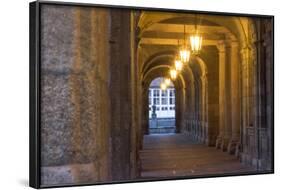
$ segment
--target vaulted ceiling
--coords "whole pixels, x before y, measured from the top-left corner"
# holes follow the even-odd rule
[[[182,45],[185,37],[187,45],[189,45],[189,36],[195,33],[195,22],[197,25],[197,29],[203,38],[202,49],[208,51],[212,48],[217,49],[218,42],[225,41],[236,41],[242,45],[246,40],[248,33],[248,18],[244,17],[226,16],[203,14],[198,14],[180,13],[143,11],[139,16],[138,27],[139,28],[138,33],[139,42],[138,51],[138,61],[141,65],[143,77],[150,73],[154,67],[160,68],[161,65],[167,69],[167,65],[173,64],[173,58],[176,54],[180,45]],[[198,65],[201,65],[201,69],[196,69],[200,74],[204,73],[202,66],[203,64],[201,59],[199,64],[200,55],[197,59],[190,60],[194,63],[198,62]],[[195,69],[196,65],[190,68]]]

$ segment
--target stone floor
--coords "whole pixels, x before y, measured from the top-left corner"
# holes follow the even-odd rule
[[[144,144],[143,149],[140,153],[141,159],[142,170],[141,174],[142,178],[168,177],[177,176],[191,176],[200,175],[225,174],[236,173],[253,172],[255,169],[242,165],[236,157],[216,149],[213,147],[209,147],[203,144],[196,142],[187,136],[180,134],[160,134],[158,135],[148,135],[144,136]]]

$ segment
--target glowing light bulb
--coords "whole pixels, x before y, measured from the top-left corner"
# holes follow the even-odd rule
[[[177,71],[175,69],[171,69],[173,70],[170,70],[170,75],[172,80],[175,80],[177,76]]]
[[[187,63],[189,61],[190,57],[190,51],[186,49],[182,49],[181,51],[180,49],[180,58],[183,63]]]
[[[175,60],[175,68],[177,71],[181,71],[183,67],[182,61],[180,60]]]
[[[201,50],[202,42],[202,36],[201,36],[197,34],[190,36],[190,41],[191,49],[193,53],[197,53]]]
[[[165,83],[164,82],[160,84],[161,91],[162,90],[166,90],[167,87]]]
[[[172,81],[168,78],[166,78],[165,81],[164,81],[167,86],[169,86],[171,82]]]

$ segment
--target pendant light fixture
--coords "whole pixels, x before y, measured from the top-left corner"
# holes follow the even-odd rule
[[[197,15],[195,15],[195,30],[194,34],[190,36],[190,42],[191,50],[193,54],[198,54],[201,49],[202,45],[202,37],[203,36],[199,35],[197,28]]]
[[[166,90],[168,86],[166,82],[166,79],[164,78],[162,78],[162,83],[161,81],[160,87],[162,91]]]
[[[183,63],[188,63],[188,62],[190,58],[190,52],[188,48],[187,47],[186,41],[185,28],[185,24],[184,26],[184,40],[183,45],[180,50],[179,52],[180,58],[180,59],[182,62]]]
[[[180,55],[177,54],[175,60],[175,64],[174,62],[175,66],[174,64],[175,70],[180,72],[181,71],[183,67],[183,63],[181,59]],[[178,41],[178,48],[179,46],[179,39]]]
[[[175,80],[177,76],[177,71],[175,69],[171,69],[170,72],[170,76],[172,80]]]
[[[164,81],[167,87],[169,86],[171,82],[170,78],[165,78],[165,80]]]
[[[167,86],[163,81],[160,85],[161,90],[166,90]]]

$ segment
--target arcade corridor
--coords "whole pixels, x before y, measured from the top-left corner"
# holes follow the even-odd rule
[[[169,176],[180,176],[209,175],[248,172],[271,172],[273,168],[273,131],[273,69],[272,22],[271,18],[242,16],[156,11],[139,11],[141,10],[73,7],[70,12],[69,7],[45,5],[41,8],[42,19],[41,42],[41,74],[40,78],[41,92],[40,149],[42,185],[105,182],[113,182]],[[149,93],[150,85],[155,78],[166,78],[174,86],[160,86],[169,91],[169,95],[155,88],[155,107],[158,117],[162,116],[160,111],[172,111],[172,134],[154,135],[149,132],[150,116],[152,116]],[[194,43],[194,35],[198,40]]]

